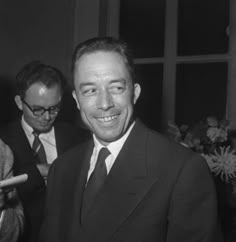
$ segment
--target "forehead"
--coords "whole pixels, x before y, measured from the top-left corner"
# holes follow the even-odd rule
[[[107,78],[121,78],[130,79],[130,77],[126,63],[124,57],[119,54],[115,52],[99,51],[93,53],[85,54],[76,61],[75,66],[75,73],[74,71],[75,82],[80,82],[86,80],[88,79],[86,78]]]
[[[57,84],[50,87],[46,87],[44,84],[40,83],[34,83],[27,89],[25,95],[25,99],[32,104],[39,105],[53,104],[58,102],[61,98],[61,89],[59,85],[57,85]]]

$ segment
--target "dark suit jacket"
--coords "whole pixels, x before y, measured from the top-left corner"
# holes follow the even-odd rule
[[[36,242],[40,229],[44,212],[44,207],[46,192],[46,188],[44,180],[36,166],[36,164],[31,147],[19,120],[10,124],[6,127],[0,132],[0,136],[11,148],[14,154],[15,159],[14,168],[14,174],[17,175],[25,173],[29,174],[28,175],[28,181],[17,188],[24,208],[26,221],[26,231],[25,236],[27,237],[23,239],[24,242],[29,241]],[[58,155],[59,156],[70,148],[83,140],[87,135],[86,131],[82,132],[82,130],[73,127],[66,123],[59,122],[54,125],[55,130],[56,144]]]
[[[109,241],[116,242],[191,242],[195,241],[208,242],[221,241],[218,235],[217,208],[216,192],[210,172],[205,161],[198,155],[186,148],[171,142],[157,133],[148,129],[137,121],[119,154],[113,166],[101,191],[98,195],[85,221],[81,224],[80,217],[81,200],[88,172],[89,163],[93,148],[92,142],[77,147],[61,156],[51,167],[48,182],[48,193],[46,205],[46,215],[42,231],[42,241],[47,242],[105,242]]]

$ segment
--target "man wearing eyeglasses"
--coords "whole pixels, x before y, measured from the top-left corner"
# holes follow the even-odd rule
[[[26,230],[24,242],[36,242],[40,228],[43,214],[46,189],[46,182],[49,168],[52,163],[57,157],[76,144],[85,139],[86,135],[86,131],[72,127],[68,124],[60,122],[55,122],[61,107],[63,92],[65,88],[65,81],[60,71],[53,67],[45,65],[38,61],[34,61],[23,67],[16,77],[17,85],[17,94],[15,97],[15,101],[18,108],[22,113],[21,119],[11,124],[2,132],[1,137],[12,149],[16,160],[14,166],[15,175],[26,173],[28,174],[28,182],[18,188],[19,194],[23,204],[26,220]]]

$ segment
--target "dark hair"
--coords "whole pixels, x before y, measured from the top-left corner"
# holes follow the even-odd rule
[[[77,45],[74,51],[72,59],[72,72],[74,72],[76,61],[84,55],[87,54],[93,53],[98,51],[102,51],[113,52],[120,54],[123,58],[127,67],[132,80],[134,82],[136,81],[134,67],[133,58],[131,52],[126,43],[121,40],[113,38],[114,37],[97,37],[85,41]]]
[[[55,85],[59,85],[61,89],[61,93],[63,94],[65,87],[66,83],[65,79],[63,75],[59,70],[54,67],[47,65],[44,64],[39,61],[33,61],[23,66],[23,67],[19,72],[16,77],[16,82],[17,94],[23,97],[25,96],[25,92],[27,91],[29,87],[35,83],[41,83],[45,85],[45,86],[49,88],[55,86]]]

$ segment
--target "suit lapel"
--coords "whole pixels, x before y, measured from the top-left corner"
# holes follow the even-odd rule
[[[19,159],[18,163],[19,162],[25,163],[29,162],[33,162],[31,161],[34,160],[33,151],[32,153],[31,147],[27,138],[21,125],[21,124],[20,120],[13,124],[12,123],[12,127],[10,129],[10,136],[9,134],[10,139],[9,144],[10,142],[10,146],[14,147],[15,151],[13,152],[16,153]]]
[[[78,191],[76,200],[79,202],[79,207],[77,203],[76,206],[77,210],[77,214],[79,214],[79,220],[81,224],[80,218],[81,220],[81,209],[83,194],[87,180],[87,177],[90,164],[90,160],[92,155],[94,144],[93,146],[93,142],[90,142],[87,149],[83,149],[87,151],[86,152],[84,155],[83,163],[82,164],[81,171],[78,181],[77,185]]]
[[[69,177],[66,178],[63,183],[68,187],[64,189],[67,192],[64,194],[65,202],[61,204],[66,204],[66,207],[64,208],[63,217],[61,225],[61,231],[65,228],[66,223],[66,230],[70,230],[70,232],[67,231],[66,233],[69,237],[64,239],[63,241],[73,241],[73,238],[76,238],[80,228],[81,224],[81,208],[83,193],[87,179],[87,176],[91,157],[94,145],[92,141],[87,144],[80,147],[80,152],[77,152],[74,157],[78,157],[78,160],[74,163],[75,165],[73,168],[73,173],[71,173]],[[74,194],[73,198],[70,194]],[[72,221],[71,218],[75,218]]]
[[[58,156],[62,154],[66,149],[69,141],[68,138],[67,130],[66,130],[62,128],[61,129],[58,123],[55,123],[54,125],[54,129],[55,135],[56,145]]]
[[[107,178],[107,180],[102,191],[101,191],[88,214],[88,216],[83,226],[84,238],[89,241],[95,241],[96,239],[100,241],[107,241],[118,228],[132,213],[142,200],[145,195],[150,188],[154,181],[147,175],[147,167],[145,145],[147,137],[146,129],[137,121],[134,127],[125,143],[116,160]]]

